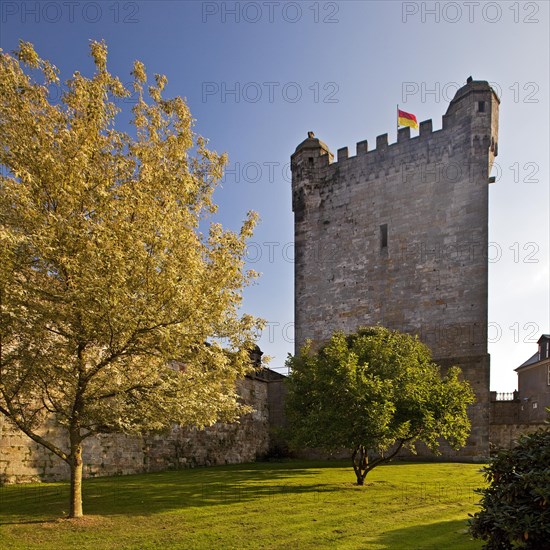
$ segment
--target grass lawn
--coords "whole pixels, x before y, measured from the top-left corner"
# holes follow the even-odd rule
[[[216,548],[311,549],[328,548],[414,550],[472,550],[481,548],[481,543],[472,541],[466,531],[467,514],[477,510],[478,497],[472,490],[484,483],[478,465],[450,463],[396,463],[378,467],[369,474],[363,487],[355,487],[353,470],[346,462],[292,462],[258,463],[84,480],[84,518],[77,520],[60,519],[68,510],[68,484],[60,483],[0,487],[0,547],[4,550],[13,548],[70,549],[172,549]]]

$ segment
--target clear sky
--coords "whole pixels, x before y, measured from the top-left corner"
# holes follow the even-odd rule
[[[441,128],[441,118],[458,87],[470,77],[491,82],[501,99],[498,167],[493,172],[498,181],[490,186],[489,344],[492,366],[492,389],[511,392],[516,386],[515,368],[534,353],[539,334],[550,332],[549,291],[549,2],[527,2],[275,1],[244,2],[184,1],[3,1],[0,5],[0,48],[13,51],[20,39],[33,42],[40,55],[56,64],[65,80],[77,69],[86,74],[93,68],[87,49],[89,39],[105,39],[109,48],[109,69],[127,83],[134,59],[143,60],[150,74],[163,73],[168,77],[167,96],[184,95],[196,120],[196,131],[210,139],[211,148],[228,153],[232,163],[216,196],[223,224],[237,230],[249,209],[258,211],[262,220],[248,249],[249,266],[263,273],[259,281],[245,292],[244,309],[269,321],[259,343],[276,369],[283,366],[287,353],[293,352],[293,215],[291,209],[289,158],[310,129],[334,151],[348,145],[353,152],[356,142],[389,132],[390,143],[395,141],[395,105],[415,114],[419,120],[433,119],[434,130]]]

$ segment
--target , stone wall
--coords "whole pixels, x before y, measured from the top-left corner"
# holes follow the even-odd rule
[[[518,401],[496,401],[491,401],[490,410],[490,424],[519,424],[528,423],[523,421],[522,416],[521,403]]]
[[[491,455],[501,449],[510,449],[515,446],[518,438],[523,435],[537,431],[543,427],[547,427],[547,424],[514,424],[508,423],[504,424],[491,424],[490,429]]]
[[[7,418],[0,414],[0,483],[67,480],[69,476],[69,467],[65,462],[42,446],[32,440],[15,427]],[[87,477],[133,473],[144,471],[143,438],[120,435],[99,435],[83,441],[83,453],[85,460],[83,475]],[[62,448],[66,449],[65,438],[50,420],[38,433]]]
[[[522,435],[534,432],[541,428],[549,426],[544,421],[546,417],[540,418],[530,416],[530,407],[531,403],[522,399],[520,392],[514,392],[515,399],[509,400],[497,400],[497,392],[491,392],[490,415],[490,440],[491,454],[501,449],[509,449],[514,447],[518,438]]]
[[[86,439],[83,444],[84,469],[83,476],[88,477],[137,473],[206,465],[246,462],[252,461],[268,452],[269,440],[268,381],[257,378],[247,378],[239,383],[239,393],[243,401],[254,408],[254,412],[242,417],[239,424],[217,424],[202,431],[175,427],[169,433],[145,436],[99,435]],[[69,478],[69,468],[63,461],[16,429],[4,416],[0,414],[0,483],[65,480]],[[51,420],[43,428],[39,434],[46,435],[62,448],[67,448],[63,436]]]
[[[239,423],[229,424],[219,423],[204,430],[174,428],[168,438],[157,435],[145,439],[145,471],[152,471],[193,466],[208,466],[212,465],[251,462],[268,452],[269,439],[268,383],[262,380],[245,379],[240,385],[239,392],[243,400],[254,408],[254,412],[242,417]]]
[[[399,129],[397,142],[389,145],[387,133],[376,138],[376,149],[369,151],[367,141],[358,142],[356,156],[350,157],[347,148],[339,149],[336,162],[327,146],[312,135],[298,146],[291,159],[293,202],[295,218],[295,340],[298,350],[308,338],[318,346],[336,330],[354,332],[358,327],[379,324],[419,336],[432,350],[434,359],[445,367],[459,365],[476,393],[477,403],[469,410],[474,429],[462,456],[481,457],[489,452],[489,356],[487,352],[488,238],[488,186],[491,167],[498,148],[498,99],[487,82],[469,80],[468,84],[458,91],[443,118],[443,129],[433,132],[431,120],[420,123],[419,137],[410,138],[410,128]]]
[[[489,429],[490,415],[490,394],[489,390],[490,378],[489,354],[485,355],[450,358],[436,360],[442,367],[443,371],[452,365],[458,365],[462,370],[464,378],[470,383],[475,393],[476,401],[469,408],[468,413],[471,423],[471,431],[466,444],[462,449],[456,451],[445,445],[440,448],[444,457],[470,458],[477,461],[482,461],[488,456],[490,439]]]

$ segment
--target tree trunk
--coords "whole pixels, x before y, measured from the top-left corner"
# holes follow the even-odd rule
[[[356,475],[357,481],[357,486],[364,486],[364,480],[369,470],[368,460],[368,456],[367,451],[364,446],[359,445],[353,450],[352,461],[353,467]]]
[[[398,454],[401,449],[407,442],[415,439],[417,435],[406,439],[401,439],[390,454],[386,456],[382,455],[374,459],[369,462],[368,451],[363,445],[357,445],[352,454],[352,463],[357,479],[357,485],[361,486],[364,485],[364,480],[368,473],[378,465],[389,462]]]
[[[71,483],[70,508],[69,517],[73,518],[82,517],[83,515],[82,500],[82,473],[83,469],[82,452],[82,444],[79,436],[74,438],[72,433],[71,436],[71,452],[69,460],[71,475]]]

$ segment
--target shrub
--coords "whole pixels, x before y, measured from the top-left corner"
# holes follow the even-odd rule
[[[489,487],[476,491],[483,496],[480,504],[482,509],[474,515],[470,521],[470,532],[474,537],[487,541],[483,548],[490,550],[507,550],[511,549],[550,550],[550,429],[543,429],[531,434],[522,436],[514,449],[500,451],[485,470],[484,477],[489,483]]]

